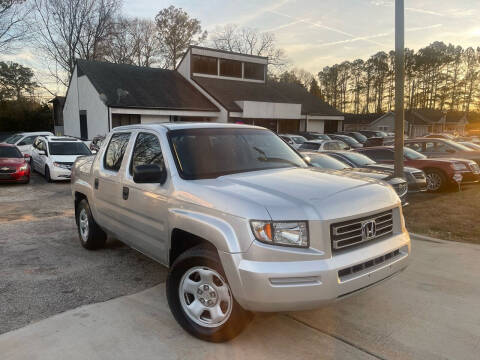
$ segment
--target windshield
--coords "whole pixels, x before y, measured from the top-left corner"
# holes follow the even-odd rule
[[[310,163],[315,167],[327,169],[342,170],[346,168],[351,168],[350,166],[338,160],[327,155],[309,154],[308,155],[309,159],[310,157]]]
[[[474,151],[470,148],[469,148],[466,146],[450,140],[445,140],[447,143],[458,151]]]
[[[368,157],[364,155],[358,153],[352,152],[346,152],[341,154],[357,166],[362,167],[364,166],[376,164],[376,162]]]
[[[82,142],[49,142],[49,149],[50,155],[91,155],[91,152],[86,145]]]
[[[336,135],[339,139],[347,143],[348,144],[352,145],[353,144],[359,144],[359,142],[354,138],[349,136],[343,135]]]
[[[363,143],[366,142],[367,138],[366,136],[360,133],[349,133],[351,134],[346,134],[353,137],[358,141]]]
[[[23,157],[21,153],[16,147],[4,146],[0,146],[0,158],[21,158]]]
[[[188,179],[196,179],[215,178],[219,176],[236,173],[288,167],[307,167],[305,161],[283,141],[276,135],[268,130],[229,128],[205,128],[203,129],[190,129],[174,130],[169,132],[169,137],[178,170],[182,177]]]
[[[10,144],[14,144],[24,136],[22,135],[15,134],[13,135],[12,135],[7,138],[6,138],[4,142]]]
[[[297,136],[299,137],[295,136],[297,137],[292,137],[292,140],[297,144],[303,144],[306,140],[305,138],[301,137]]]
[[[480,145],[470,142],[462,142],[461,144],[470,148],[474,150],[480,150]]]
[[[426,159],[428,157],[418,152],[407,147],[404,147],[404,157],[410,160]]]
[[[312,134],[311,137],[312,139],[321,140],[329,140],[331,139],[328,135],[324,134]]]

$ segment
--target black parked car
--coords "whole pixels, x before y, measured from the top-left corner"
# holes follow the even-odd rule
[[[387,133],[386,133],[382,131],[362,130],[359,130],[359,132],[368,138],[375,137],[386,137],[388,136]]]
[[[345,132],[338,132],[338,134],[350,136],[351,137],[358,141],[359,143],[363,144],[367,141],[367,137],[359,132],[353,132],[355,131],[347,132],[343,131]]]
[[[390,184],[394,188],[401,200],[403,206],[408,205],[407,201],[408,183],[403,179],[393,176],[392,172],[388,171],[363,168],[354,168],[349,165],[326,154],[322,153],[309,152],[305,152],[301,154],[307,161],[311,165],[318,168],[342,171],[347,176],[361,176],[384,181]]]
[[[342,141],[354,149],[363,147],[363,145],[354,138],[343,134],[330,134],[329,136],[333,139]]]
[[[394,166],[389,164],[379,164],[367,156],[351,151],[325,151],[323,152],[355,168],[363,168],[386,171],[393,174],[394,170]],[[419,169],[408,167],[404,167],[404,177],[408,183],[408,189],[410,192],[427,191],[427,183],[425,173]]]

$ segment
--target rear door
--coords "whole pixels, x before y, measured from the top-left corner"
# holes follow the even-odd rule
[[[166,167],[164,160],[161,141],[157,133],[149,131],[141,130],[135,137],[135,141],[129,162],[129,165],[125,172],[123,180],[123,190],[129,195],[124,201],[125,216],[129,219],[130,228],[129,231],[129,237],[135,242],[132,246],[166,264],[168,260],[168,225],[167,220],[168,216],[167,209],[168,190],[170,182],[168,180],[163,184],[156,183],[140,184],[135,183],[133,179],[133,170],[137,165],[154,164],[164,168]]]
[[[123,241],[123,234],[129,223],[122,214],[123,212],[121,208],[124,204],[122,189],[122,172],[126,165],[124,159],[129,147],[131,131],[113,133],[108,140],[109,142],[99,161],[98,168],[94,173],[94,203],[97,221],[100,224]]]

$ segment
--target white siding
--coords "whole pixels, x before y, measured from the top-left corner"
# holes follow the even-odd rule
[[[80,119],[79,114],[81,110],[87,111],[87,117],[88,139],[90,140],[97,135],[103,135],[109,132],[108,117],[108,107],[101,101],[98,93],[90,81],[86,76],[77,77],[77,68],[75,68],[67,93],[63,114],[64,120],[64,129],[65,135],[73,136],[79,138],[80,136]]]
[[[248,118],[278,119],[297,119],[301,118],[301,104],[283,103],[264,102],[254,101],[238,101],[236,102],[243,110],[243,117]]]
[[[69,136],[80,137],[79,113],[78,102],[77,69],[75,68],[68,88],[63,111],[64,125],[64,134]]]
[[[178,64],[177,70],[181,75],[187,79],[190,79],[190,50],[188,50],[186,54],[179,65]]]
[[[309,119],[308,122],[307,127],[307,131],[322,133],[324,133],[324,121],[322,120],[313,120]]]

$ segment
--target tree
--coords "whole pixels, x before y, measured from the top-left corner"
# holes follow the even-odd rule
[[[207,36],[207,32],[202,30],[199,20],[192,18],[181,8],[176,8],[173,5],[162,10],[156,15],[155,19],[157,30],[157,34],[160,45],[160,50],[166,62],[166,68],[174,69],[178,61],[183,55],[190,45],[195,45],[204,41]]]
[[[134,18],[130,19],[119,17],[116,21],[111,35],[105,47],[105,60],[115,63],[122,63],[150,67],[160,61],[159,57],[160,53],[160,45],[156,36],[156,30],[155,23],[150,20]]]
[[[25,19],[29,11],[29,7],[25,5],[25,0],[0,0],[0,52],[4,53],[11,50],[15,43],[25,38],[26,34],[26,24]]]
[[[309,92],[313,95],[323,100],[323,96],[320,88],[317,81],[313,76],[312,78],[309,87]]]
[[[7,99],[11,99],[15,97],[17,101],[21,99],[22,95],[26,92],[32,92],[37,85],[33,80],[34,74],[32,70],[17,63],[9,62],[10,63],[0,62],[0,101]]]
[[[53,61],[64,73],[58,74],[56,70],[50,70],[51,75],[65,85],[68,85],[68,81],[74,69],[76,57],[91,60],[102,59],[105,43],[113,29],[114,16],[118,12],[120,5],[120,0],[32,0],[35,8],[36,31],[37,35],[35,41],[48,60]]]
[[[275,34],[268,32],[260,32],[256,29],[248,28],[241,28],[236,25],[230,24],[219,28],[212,34],[211,39],[212,46],[217,49],[259,56],[268,57],[268,64],[272,66],[279,71],[287,65],[285,52],[281,49],[277,48],[276,43]]]

